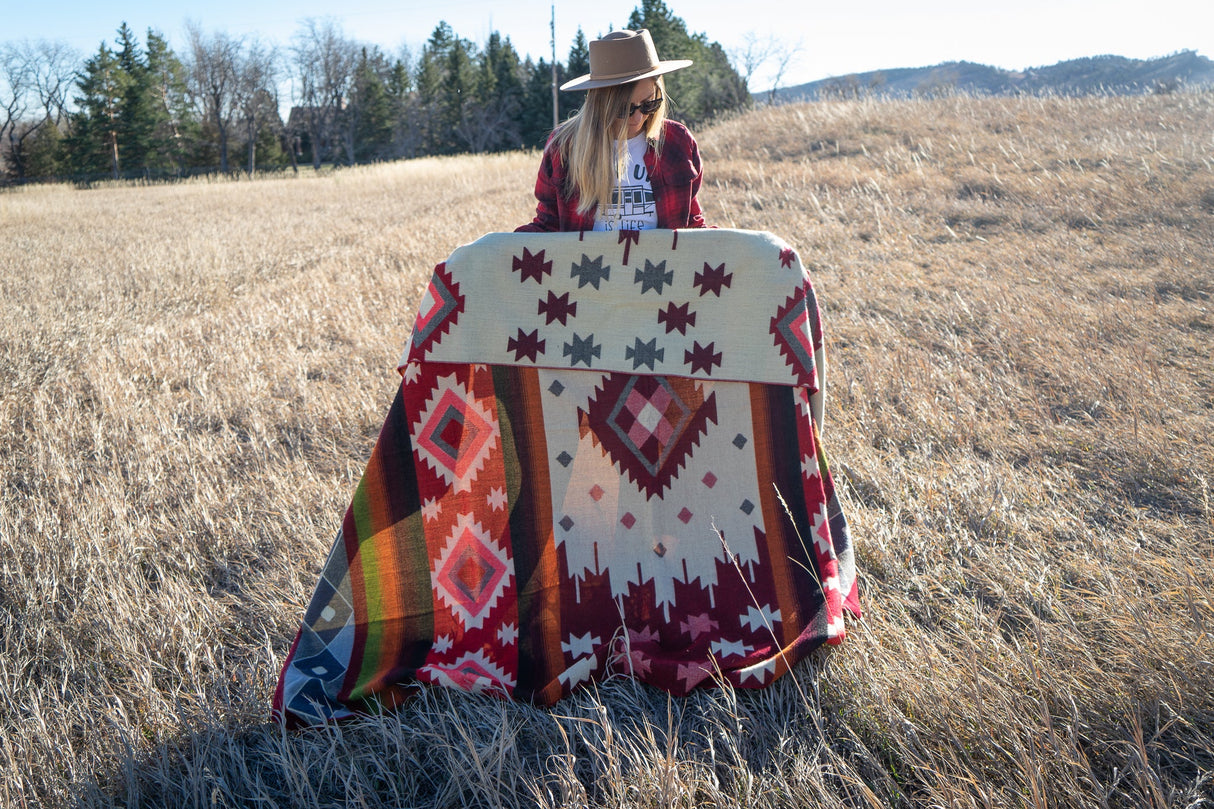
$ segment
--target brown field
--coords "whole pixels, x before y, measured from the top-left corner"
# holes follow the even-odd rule
[[[548,710],[430,690],[397,715],[293,735],[267,723],[270,690],[398,381],[394,368],[431,268],[459,244],[527,220],[537,155],[422,160],[304,177],[88,190],[33,186],[0,195],[0,806],[587,807],[1212,807],[1214,784],[1214,93],[1157,96],[832,102],[761,110],[698,133],[708,172],[701,198],[711,224],[774,231],[798,247],[819,291],[831,356],[825,436],[854,527],[866,614],[843,644],[762,693],[705,692],[683,700],[612,681]]]

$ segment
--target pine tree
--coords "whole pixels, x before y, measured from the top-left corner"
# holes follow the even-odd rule
[[[416,82],[419,111],[415,124],[421,153],[432,153],[440,148],[443,140],[442,127],[439,114],[440,97],[445,79],[444,59],[455,34],[446,22],[440,22],[423,48],[418,65]]]
[[[180,59],[170,48],[166,39],[159,33],[149,28],[146,43],[146,83],[149,114],[153,124],[148,145],[147,163],[153,169],[159,171],[170,170],[179,174],[187,169],[191,145],[198,137],[198,124],[191,109],[188,95],[186,70]]]
[[[124,76],[124,85],[118,114],[117,139],[127,170],[140,169],[147,171],[147,158],[155,125],[149,103],[150,94],[148,73],[142,52],[132,30],[124,21],[118,30],[116,57],[119,69]]]
[[[440,22],[423,48],[417,74],[418,99],[421,114],[417,123],[421,130],[422,152],[430,154],[448,154],[456,152],[463,141],[457,132],[464,118],[464,104],[474,100],[477,79],[474,63],[477,48],[470,41],[457,37],[448,23]]]
[[[467,39],[455,38],[452,42],[445,59],[446,76],[439,97],[439,118],[443,133],[442,150],[445,154],[459,151],[458,144],[462,140],[457,132],[465,120],[465,104],[475,104],[477,77],[474,63],[475,45]]]
[[[479,59],[476,116],[470,120],[466,110],[465,121],[483,128],[481,150],[494,151],[518,148],[521,142],[520,115],[524,92],[521,61],[509,38],[504,39],[495,31],[490,36]]]
[[[63,137],[58,125],[49,121],[40,126],[29,142],[25,167],[27,175],[33,177],[58,177],[65,173],[66,167],[64,163],[65,154]]]
[[[579,26],[572,46],[571,46],[567,62],[567,67],[570,77],[576,77],[590,73],[590,67],[588,41],[581,27]]]
[[[590,70],[588,42],[580,25],[570,50],[565,68],[559,79],[559,83],[588,74]],[[560,116],[562,120],[567,118],[579,110],[586,99],[586,91],[566,91],[559,94]]]
[[[418,96],[413,90],[412,78],[408,67],[403,59],[398,59],[393,66],[387,86],[390,102],[390,120],[392,129],[391,156],[409,158],[417,156],[422,142],[422,128],[419,123],[423,118]]]
[[[115,180],[120,176],[121,158],[119,143],[121,120],[121,105],[127,89],[128,77],[121,69],[117,58],[106,44],[102,42],[96,54],[85,62],[78,84],[81,95],[76,98],[79,111],[72,116],[71,134],[68,145],[73,171],[88,173],[109,172]]]
[[[370,53],[363,47],[355,74],[352,98],[346,110],[356,115],[353,128],[355,159],[360,162],[385,159],[389,156],[392,140],[392,98],[384,75],[392,76],[383,54],[374,48]]]
[[[744,82],[730,63],[719,43],[709,43],[705,35],[689,33],[685,22],[671,11],[662,0],[642,0],[641,7],[633,10],[627,27],[635,30],[648,29],[662,60],[691,59],[694,63],[692,67],[667,74],[664,78],[667,94],[671,103],[671,116],[693,126],[727,111],[748,106],[751,102]]]
[[[542,59],[533,64],[528,58],[523,70],[526,77],[522,107],[519,118],[520,134],[522,142],[526,146],[537,148],[544,146],[552,129],[552,69],[551,64]]]

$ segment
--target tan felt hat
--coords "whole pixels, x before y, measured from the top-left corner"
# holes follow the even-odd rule
[[[586,90],[624,84],[668,73],[691,65],[693,60],[659,60],[651,37],[647,29],[637,31],[625,30],[611,32],[602,38],[589,43],[590,73],[567,82],[560,87],[561,91],[576,90]]]

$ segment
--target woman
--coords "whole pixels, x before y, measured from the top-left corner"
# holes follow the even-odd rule
[[[850,538],[810,413],[823,355],[816,299],[793,250],[770,234],[723,230],[677,233],[704,225],[696,194],[702,179],[697,145],[685,128],[664,118],[663,74],[690,63],[659,61],[646,31],[623,31],[590,44],[591,74],[565,86],[590,90],[583,109],[552,135],[539,174],[537,215],[522,235],[494,233],[461,247],[436,268],[399,369],[403,379],[279,679],[273,711],[291,723],[315,723],[399,705],[422,683],[488,691],[548,706],[586,683],[626,673],[678,695],[721,680],[739,688],[764,687],[820,644],[843,640],[843,610],[859,611]],[[634,232],[645,227],[666,229],[652,238]],[[620,234],[547,234],[600,229]]]
[[[685,126],[667,119],[663,75],[690,65],[691,60],[659,60],[648,30],[613,32],[589,44],[591,73],[563,84],[561,90],[588,90],[583,107],[553,133],[545,149],[536,184],[537,212],[533,222],[518,228],[519,232],[705,227],[697,195],[703,177],[697,144]]]

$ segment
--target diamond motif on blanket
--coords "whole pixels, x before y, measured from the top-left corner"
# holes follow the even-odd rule
[[[451,375],[437,379],[437,385],[420,417],[421,425],[416,436],[415,448],[418,455],[432,470],[457,491],[470,491],[475,478],[498,443],[500,428],[493,414],[477,402],[455,376]]]
[[[444,265],[440,264],[436,269],[420,305],[414,326],[413,342],[413,350],[423,355],[434,345],[438,343],[451,325],[457,322],[459,313],[464,312],[465,300],[460,294],[460,287],[446,270]]]
[[[306,659],[298,659],[293,662],[294,667],[319,680],[326,681],[345,673],[345,666],[332,655],[326,648],[319,653]]]
[[[467,652],[450,665],[431,663],[418,670],[419,677],[427,677],[439,685],[458,688],[473,692],[507,692],[515,686],[515,679],[502,667],[496,664],[484,651]]]
[[[463,623],[466,628],[478,629],[503,593],[510,577],[510,564],[505,551],[470,514],[462,514],[457,517],[456,525],[435,565],[433,573],[434,588],[442,600]]]
[[[659,377],[613,374],[604,378],[585,411],[578,410],[582,436],[591,435],[592,439],[649,499],[662,493],[678,475],[707,429],[709,422],[717,423],[715,392],[704,398],[702,387],[693,380],[673,377]]]
[[[809,313],[803,289],[798,289],[796,293],[788,298],[785,303],[771,319],[770,331],[775,338],[775,343],[796,375],[800,385],[810,385],[814,383],[814,354]]]

